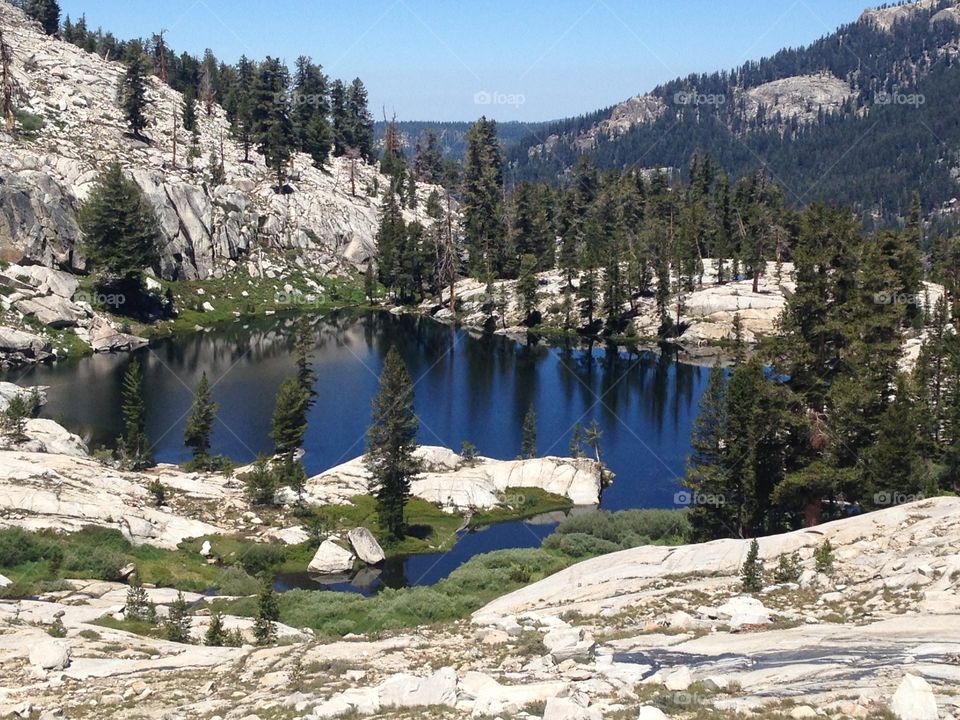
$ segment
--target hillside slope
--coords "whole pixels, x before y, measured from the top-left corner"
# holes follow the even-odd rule
[[[182,95],[153,77],[149,78],[148,143],[128,136],[115,91],[124,66],[45,35],[21,10],[0,1],[0,31],[12,51],[12,76],[19,128],[15,136],[0,134],[0,259],[10,262],[36,263],[76,271],[86,269],[76,219],[77,206],[85,198],[98,171],[111,161],[119,160],[148,195],[161,221],[161,275],[168,279],[201,279],[224,274],[255,249],[294,254],[298,263],[320,272],[346,272],[373,254],[381,190],[387,183],[373,166],[336,157],[325,171],[314,168],[306,155],[295,156],[289,184],[292,192],[277,195],[261,156],[252,151],[250,163],[243,163],[243,150],[233,141],[224,111],[217,105],[209,116],[199,112],[200,137],[195,159],[189,161],[190,134],[181,128],[174,136],[174,118],[182,112]],[[223,152],[227,183],[211,186],[208,165],[211,154]],[[421,187],[425,199],[431,190]]]
[[[531,135],[510,153],[518,178],[561,180],[581,154],[589,154],[602,169],[635,165],[686,169],[694,153],[710,153],[735,178],[761,166],[786,187],[788,200],[798,206],[820,198],[847,203],[888,217],[905,213],[912,192],[918,189],[927,210],[949,209],[958,193],[960,125],[953,110],[960,87],[956,62],[960,51],[960,11],[955,0],[925,0],[865,12],[860,19],[802,49],[789,49],[730,71],[679,78],[589,118],[570,119]]]

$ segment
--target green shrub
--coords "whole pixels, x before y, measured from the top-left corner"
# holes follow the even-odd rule
[[[834,553],[832,545],[828,539],[824,539],[823,543],[814,552],[815,566],[818,572],[829,574],[833,572],[834,566]]]
[[[606,542],[591,545],[597,552],[608,552],[651,544],[680,544],[688,535],[690,530],[687,512],[680,510],[645,509],[616,512],[597,512],[574,516],[564,520],[544,543],[543,547],[563,551],[564,536],[577,534],[582,537],[567,545],[576,553],[570,557],[583,557],[590,554],[591,543],[586,540],[586,536]]]
[[[231,566],[221,570],[218,577],[217,586],[220,594],[231,596],[247,596],[254,595],[259,591],[260,583],[253,577],[240,567],[235,567]]]
[[[7,528],[0,531],[0,567],[14,567],[25,563],[46,560],[60,551],[57,546],[19,528]],[[58,555],[62,560],[62,551]]]
[[[87,547],[83,548],[70,548],[64,556],[63,569],[73,575],[77,575],[86,578],[112,581],[118,579],[122,568],[127,564],[127,558],[123,553],[110,547]]]
[[[272,570],[283,563],[286,557],[284,549],[276,545],[263,543],[251,543],[243,550],[238,559],[239,563],[249,575],[258,575]]]
[[[795,583],[799,581],[802,570],[799,553],[795,552],[789,555],[783,554],[779,555],[778,565],[774,572],[774,578],[776,583]]]
[[[619,544],[606,539],[583,533],[570,533],[566,534],[552,535],[543,542],[543,548],[555,549],[572,558],[588,558],[619,551],[621,548]]]

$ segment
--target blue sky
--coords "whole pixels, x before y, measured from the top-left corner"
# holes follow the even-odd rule
[[[804,45],[856,18],[869,0],[491,0],[470,3],[451,0],[210,0],[61,0],[63,12],[75,18],[85,12],[89,25],[111,30],[119,37],[146,36],[163,28],[172,47],[200,54],[208,46],[222,59],[233,62],[243,53],[255,59],[269,54],[292,63],[299,54],[311,55],[332,77],[361,77],[369,88],[372,109],[378,118],[385,112],[402,120],[472,120],[483,114],[502,120],[544,120],[580,114],[608,106],[683,74],[729,68],[788,46]]]

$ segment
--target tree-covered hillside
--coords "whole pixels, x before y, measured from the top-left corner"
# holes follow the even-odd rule
[[[510,151],[510,163],[517,179],[563,180],[581,153],[591,154],[599,168],[610,169],[633,166],[685,168],[694,154],[709,152],[734,179],[762,166],[785,187],[788,201],[798,206],[813,200],[834,200],[853,205],[866,215],[876,210],[887,217],[906,213],[912,192],[919,187],[925,210],[935,210],[957,195],[957,147],[960,142],[960,123],[954,110],[960,87],[957,65],[960,26],[955,15],[940,12],[957,4],[952,0],[942,0],[929,9],[920,9],[887,31],[866,20],[852,23],[804,48],[786,50],[734,70],[673,80],[651,92],[664,103],[662,114],[652,122],[636,125],[621,134],[598,133],[597,141],[584,149],[583,132],[610,115],[609,111],[557,123],[530,136]],[[809,122],[784,109],[753,101],[760,86],[777,80],[828,73],[840,88],[846,83],[850,93],[832,109],[813,106]]]

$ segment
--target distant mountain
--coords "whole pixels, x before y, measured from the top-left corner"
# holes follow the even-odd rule
[[[760,166],[785,186],[789,200],[796,205],[819,199],[850,203],[867,215],[892,216],[906,213],[913,190],[919,190],[926,211],[950,209],[958,196],[960,121],[957,111],[960,94],[960,8],[957,0],[924,0],[866,11],[858,20],[804,48],[789,49],[732,70],[677,79],[611,108],[536,129],[508,151],[515,178],[561,182],[581,155],[590,155],[601,168],[654,167],[686,169],[695,153],[710,153],[730,175],[738,177]]]
[[[408,152],[408,156],[412,158],[418,140],[432,130],[438,135],[441,151],[446,159],[461,160],[466,148],[466,134],[472,123],[464,122],[396,121],[397,126]],[[549,127],[551,123],[532,123],[512,121],[498,123],[498,134],[506,152],[511,152],[513,148],[529,137]],[[382,120],[375,124],[375,134],[377,142],[381,144],[386,125]]]

